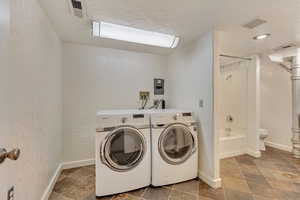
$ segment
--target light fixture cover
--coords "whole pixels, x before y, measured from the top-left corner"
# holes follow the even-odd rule
[[[265,39],[271,36],[271,34],[267,33],[266,34],[258,35],[252,38],[255,40],[260,40]]]
[[[166,34],[143,30],[121,25],[111,24],[113,23],[99,22],[93,21],[92,28],[92,32],[94,37],[99,37],[112,39],[131,42],[143,44],[168,48],[176,48],[179,42],[179,37],[173,36],[175,35],[170,35]]]

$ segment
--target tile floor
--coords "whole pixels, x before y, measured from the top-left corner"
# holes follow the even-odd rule
[[[223,183],[223,187],[219,189],[213,189],[201,181],[194,180],[174,185],[156,188],[150,187],[130,192],[109,197],[99,198],[99,200],[300,200],[300,160],[294,159],[290,153],[285,152],[271,148],[267,148],[267,151],[263,153],[261,158],[257,159],[246,155],[225,159],[221,161],[221,175]],[[49,200],[96,200],[94,192],[95,182],[95,170],[94,166],[87,166],[87,167],[65,170],[62,173],[58,181]]]

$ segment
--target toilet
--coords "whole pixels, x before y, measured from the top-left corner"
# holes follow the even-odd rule
[[[259,129],[260,146],[260,150],[263,151],[267,150],[266,149],[265,144],[265,140],[268,136],[268,130],[264,129]]]

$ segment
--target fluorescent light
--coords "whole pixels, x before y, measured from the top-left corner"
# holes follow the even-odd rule
[[[268,34],[264,34],[256,36],[252,39],[256,40],[260,40],[265,39],[271,36],[271,34],[267,33]]]
[[[171,35],[160,33],[138,29],[126,26],[118,25],[110,23],[102,22],[96,22],[94,21],[92,26],[93,30],[93,36],[95,37],[99,37],[112,39],[137,43],[155,46],[158,46],[168,48],[176,48],[179,42],[179,37],[177,37],[173,35]]]
[[[175,38],[171,47],[172,48],[176,48],[179,42],[179,37],[175,37]]]
[[[93,33],[94,38],[96,36],[100,36],[100,23],[96,22],[93,22],[92,26],[94,27],[92,29]]]

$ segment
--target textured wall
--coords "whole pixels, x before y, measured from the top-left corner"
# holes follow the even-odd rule
[[[291,143],[292,133],[291,129],[292,117],[292,100],[291,85],[290,74],[278,65],[271,62],[267,56],[263,55],[261,58],[261,127],[267,129],[269,132],[269,136],[266,140],[282,148],[288,150],[292,149]]]
[[[0,3],[0,148],[5,148],[10,149],[14,147],[15,143],[14,141],[15,139],[10,132],[10,124],[8,117],[10,113],[10,109],[8,105],[9,105],[10,100],[7,96],[9,89],[10,78],[7,74],[9,69],[10,69],[8,48],[10,24],[10,11],[9,0],[1,0]],[[0,164],[0,198],[1,200],[6,198],[7,190],[13,185],[16,180],[16,176],[10,175],[11,172],[14,172],[15,168],[15,163],[6,161],[4,164]]]
[[[64,136],[64,161],[74,161],[94,158],[95,126],[95,118],[97,110],[106,109],[120,109],[139,108],[138,91],[143,90],[150,91],[153,96],[153,78],[165,78],[166,63],[166,57],[162,56],[96,47],[66,43],[63,46],[63,114]]]
[[[7,65],[0,65],[1,69],[1,82],[0,87],[1,95],[0,108],[1,112],[0,119],[1,127],[7,127],[5,131],[9,139],[4,146],[10,149],[14,147],[19,147],[22,152],[20,159],[16,162],[9,161],[0,166],[0,171],[3,170],[2,166],[10,166],[6,171],[4,168],[7,178],[0,177],[0,185],[6,189],[15,183],[15,199],[30,200],[40,200],[45,189],[58,166],[61,161],[61,116],[62,112],[61,79],[61,43],[58,37],[52,28],[47,18],[36,0],[10,0],[11,8],[11,59]],[[1,194],[0,200],[6,199],[6,192]]]

